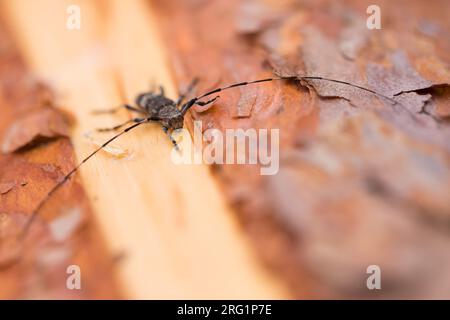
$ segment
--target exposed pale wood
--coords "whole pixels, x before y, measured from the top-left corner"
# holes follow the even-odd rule
[[[158,125],[149,125],[121,138],[116,145],[125,146],[134,154],[131,159],[115,160],[103,153],[93,159],[82,169],[82,177],[96,213],[112,252],[124,252],[126,257],[121,263],[119,277],[127,296],[131,298],[281,298],[286,296],[284,289],[272,276],[265,272],[251,250],[232,213],[227,207],[206,166],[175,166],[170,159],[171,147]],[[78,31],[66,30],[66,8],[72,2],[63,0],[13,0],[2,2],[4,11],[24,53],[26,59],[40,76],[44,77],[61,96],[61,105],[76,115],[78,122],[73,131],[73,140],[79,160],[93,150],[93,146],[82,134],[89,130],[125,120],[124,113],[117,116],[93,117],[89,112],[95,108],[113,106],[121,102],[119,87],[123,86],[128,102],[138,91],[147,89],[152,81],[164,85],[171,97],[176,93],[167,70],[165,58],[158,36],[158,29],[145,2],[116,0],[104,1],[78,1],[82,11],[82,28]]]

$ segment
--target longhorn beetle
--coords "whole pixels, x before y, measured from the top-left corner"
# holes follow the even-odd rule
[[[348,86],[354,87],[390,101],[394,104],[402,104],[394,99],[378,92],[349,82],[316,76],[281,76],[237,83],[209,91],[199,96],[193,98],[184,103],[185,99],[193,90],[198,80],[192,81],[185,93],[180,95],[178,99],[174,101],[165,96],[164,89],[160,86],[160,92],[156,93],[151,91],[140,94],[135,98],[135,106],[124,104],[115,109],[95,111],[93,112],[97,114],[106,113],[113,113],[124,108],[140,115],[140,117],[133,118],[123,123],[110,128],[99,129],[99,131],[113,131],[118,130],[128,124],[132,124],[115,135],[105,142],[85,158],[52,187],[45,197],[41,200],[31,214],[18,237],[23,240],[26,236],[39,211],[50,197],[56,191],[85,163],[92,157],[110,143],[124,134],[145,123],[157,122],[161,125],[163,130],[168,136],[174,147],[178,149],[177,143],[173,138],[171,134],[173,130],[183,128],[184,117],[188,110],[194,105],[205,106],[214,102],[220,97],[218,96],[206,101],[202,101],[202,99],[228,89],[254,84],[279,80],[302,81],[306,82],[314,80],[332,82]]]

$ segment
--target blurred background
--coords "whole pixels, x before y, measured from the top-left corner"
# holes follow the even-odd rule
[[[222,0],[125,1],[0,0],[0,22],[0,238],[0,298],[225,298],[372,299],[427,298],[448,299],[450,290],[450,87],[450,2],[443,0],[422,1]],[[126,153],[125,158],[106,151],[91,160],[76,179],[72,179],[45,204],[25,241],[16,239],[31,213],[50,188],[99,143],[109,136],[95,133],[93,140],[86,139],[86,132],[120,122],[131,116],[125,111],[99,118],[91,116],[91,111],[133,101],[136,95],[154,85],[162,85],[174,100],[195,77],[199,79],[194,95],[227,84],[276,76],[313,76],[335,79],[375,91],[398,103],[354,86],[321,80],[271,82],[228,90],[211,108],[192,107],[184,124],[193,133],[193,120],[202,121],[203,128],[280,129],[280,170],[273,176],[261,176],[259,165],[173,165],[170,160],[170,145],[158,126],[149,126],[124,137],[113,146]],[[81,289],[71,288],[74,273],[67,268],[74,265],[80,267]]]

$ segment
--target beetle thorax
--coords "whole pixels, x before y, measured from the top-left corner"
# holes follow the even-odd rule
[[[146,94],[142,94],[137,97],[136,103],[143,108],[148,112],[150,116],[161,119],[159,121],[163,126],[173,130],[178,129],[183,127],[183,116],[179,110],[178,110],[174,101],[162,95],[156,95],[148,93]]]
[[[176,108],[175,104],[170,104],[172,105],[167,105],[163,106],[158,110],[157,114],[160,119],[161,124],[166,127],[173,130],[179,129],[183,127],[183,124],[184,118],[180,111]]]

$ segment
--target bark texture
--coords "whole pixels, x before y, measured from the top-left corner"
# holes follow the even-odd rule
[[[191,118],[203,121],[203,128],[279,128],[281,137],[279,174],[263,177],[255,166],[216,165],[213,169],[228,199],[236,210],[244,229],[268,266],[283,278],[298,298],[376,297],[415,298],[449,297],[450,279],[450,198],[450,128],[448,120],[450,105],[450,45],[448,12],[450,8],[448,1],[377,1],[381,9],[382,30],[369,30],[366,26],[366,10],[372,1],[186,1],[156,2],[176,78],[182,88],[193,77],[201,77],[200,93],[219,85],[268,77],[273,74],[328,77],[360,85],[397,100],[395,104],[354,87],[323,81],[275,82],[244,87],[221,94],[220,100],[208,109],[193,108]],[[371,291],[366,288],[367,267],[378,264],[382,271],[382,291]]]
[[[60,189],[43,208],[24,241],[18,239],[32,211],[59,179],[75,165],[74,150],[68,137],[70,125],[74,120],[69,115],[54,107],[54,93],[34,76],[25,64],[14,42],[12,34],[0,23],[0,139],[1,143],[0,164],[0,299],[43,299],[50,298],[67,299],[118,298],[119,294],[113,275],[115,258],[107,253],[92,214],[88,200],[78,179],[73,179]],[[71,265],[78,265],[82,271],[82,290],[67,290],[66,281],[69,276],[66,269]]]

